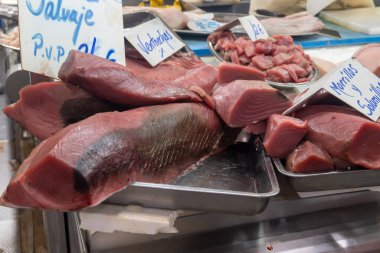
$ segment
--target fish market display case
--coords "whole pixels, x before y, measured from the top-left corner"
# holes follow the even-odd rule
[[[330,173],[305,176],[293,175],[284,169],[281,161],[271,158],[264,152],[259,137],[242,134],[235,144],[226,150],[207,159],[194,170],[169,184],[156,184],[137,182],[107,199],[101,206],[87,209],[77,212],[64,213],[44,210],[44,222],[48,251],[54,253],[86,253],[151,252],[180,253],[193,252],[229,253],[256,252],[380,252],[380,194],[376,186],[380,185],[378,173],[373,171],[349,172],[342,177],[337,173]],[[24,160],[38,141],[16,123],[11,123],[11,138],[13,142],[13,150],[12,164],[16,167]],[[16,64],[14,68],[7,76],[6,88],[7,101],[12,102],[18,100],[18,91],[28,83],[36,83],[49,80],[25,71],[20,71]],[[125,232],[115,229],[118,222],[126,225]],[[146,21],[152,19],[152,14],[138,14]],[[125,217],[116,215],[116,210],[125,210]],[[163,229],[151,230],[158,224],[164,224]],[[132,24],[126,16],[124,23]],[[189,47],[184,50],[190,52]]]

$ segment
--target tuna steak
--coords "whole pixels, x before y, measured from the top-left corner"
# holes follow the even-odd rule
[[[225,85],[215,87],[213,94],[216,104],[216,109],[219,115],[221,116],[225,123],[231,127],[244,127],[257,121],[261,121],[267,119],[272,114],[277,113],[281,113],[291,106],[291,102],[279,91],[270,86],[263,81],[237,80]]]
[[[379,153],[380,147],[380,124],[373,122],[361,117],[337,112],[329,112],[325,113],[319,113],[314,117],[309,119],[309,128],[307,138],[316,144],[325,149],[328,153],[341,159],[346,160],[356,165],[360,165],[369,169],[380,169],[380,157]]]
[[[159,104],[163,104],[173,102],[200,102],[201,100],[196,94],[188,90],[192,86],[205,85],[199,88],[206,90],[215,84],[217,74],[216,70],[211,71],[212,67],[204,68],[200,71],[207,71],[208,75],[205,81],[199,84],[199,76],[193,76],[194,79],[189,78],[179,81],[161,81],[149,76],[149,71],[145,76],[141,76],[128,68],[99,57],[72,50],[59,71],[59,77],[63,80],[77,85],[91,93],[99,97],[115,103],[133,106],[141,106]],[[212,74],[215,78],[211,78]],[[208,83],[210,79],[212,83]]]
[[[266,76],[265,72],[263,72],[257,69],[245,66],[244,66],[239,65],[231,63],[223,62],[219,65],[218,72],[218,81],[220,84],[229,83],[236,80],[265,80]]]
[[[13,104],[9,105],[4,108],[4,113],[17,122],[24,128],[39,139],[43,140],[53,135],[66,126],[79,121],[99,112],[114,111],[122,108],[100,99],[93,96],[80,88],[70,84],[61,82],[49,82],[45,83],[41,83],[24,87],[20,92],[20,100]]]
[[[198,162],[226,147],[234,141],[239,131],[233,130],[225,126],[214,112],[201,104],[183,103],[139,108],[123,112],[111,112],[98,114],[65,128],[36,147],[31,154],[24,162],[8,186],[0,201],[5,205],[16,207],[25,207],[60,210],[74,210],[98,204],[112,194],[126,187],[133,181],[139,181],[161,183],[167,183],[191,168]]]
[[[276,114],[270,116],[268,120],[268,124],[263,144],[268,154],[274,157],[282,158],[286,158],[297,146],[306,134],[308,128],[307,121],[303,121],[299,119],[281,115],[274,115]]]
[[[306,173],[333,170],[334,165],[332,159],[327,152],[311,142],[307,141],[300,145],[291,153],[287,159],[286,166],[287,170],[297,173]]]

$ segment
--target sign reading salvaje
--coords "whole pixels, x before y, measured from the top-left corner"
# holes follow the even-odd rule
[[[125,55],[123,31],[122,6],[121,0],[19,0],[19,18],[22,67],[26,70],[52,77],[57,77],[60,66],[65,60],[69,52],[73,49],[102,57],[123,65],[125,65]]]

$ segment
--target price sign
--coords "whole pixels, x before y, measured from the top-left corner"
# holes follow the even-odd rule
[[[250,40],[265,39],[269,37],[264,27],[261,23],[255,16],[251,15],[252,16],[248,16],[240,18],[239,17],[240,22],[250,38],[252,39]]]
[[[185,44],[177,38],[165,24],[160,20],[160,19],[156,18],[130,29],[126,29],[124,32],[125,37],[140,53],[153,67],[175,53],[179,50],[185,46]]]
[[[380,79],[370,71],[363,66],[357,61],[357,60],[351,59],[342,63],[334,70],[329,73],[313,84],[309,90],[299,97],[291,108],[287,110],[284,114],[289,114],[297,109],[301,106],[316,93],[322,88],[354,108],[372,120],[376,122],[380,115]]]
[[[72,49],[99,56],[110,60],[120,64],[125,65],[125,54],[123,32],[122,7],[121,0],[27,0],[19,0],[19,14],[20,38],[22,65],[23,69],[55,78],[57,78],[59,69]]]
[[[216,29],[222,25],[222,24],[216,21],[207,19],[190,19],[192,20],[188,21],[187,25],[191,31],[192,30],[198,32],[212,32]]]

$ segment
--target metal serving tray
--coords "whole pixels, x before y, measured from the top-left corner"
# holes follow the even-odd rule
[[[293,186],[296,191],[301,192],[326,191],[329,190],[339,190],[359,188],[369,187],[380,186],[380,171],[374,170],[359,169],[355,169],[348,171],[335,171],[316,173],[306,173],[308,174],[294,173],[286,170],[281,160],[277,158],[272,158],[275,165],[279,172],[287,177]]]
[[[261,144],[258,140],[253,143],[238,143],[232,146],[225,151],[208,158],[194,170],[178,179],[171,184],[134,183],[126,189],[114,195],[105,201],[105,203],[125,205],[136,204],[148,207],[170,209],[183,209],[220,212],[252,215],[260,212],[264,210],[270,198],[279,193],[279,187],[270,158],[264,152]]]

